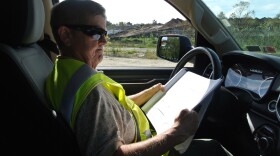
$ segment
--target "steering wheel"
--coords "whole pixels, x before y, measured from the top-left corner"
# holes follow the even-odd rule
[[[209,58],[210,59],[213,71],[213,74],[212,79],[218,79],[222,77],[222,75],[221,64],[218,56],[212,49],[203,47],[198,47],[194,48],[188,52],[181,58],[176,66],[173,70],[171,74],[171,78],[184,67],[186,63],[190,61],[194,56],[201,54],[207,55]]]

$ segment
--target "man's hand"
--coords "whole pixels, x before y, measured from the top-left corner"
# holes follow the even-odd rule
[[[178,144],[186,140],[186,139],[194,134],[198,128],[198,124],[199,122],[197,113],[194,111],[189,111],[188,109],[183,109],[175,120],[173,125],[171,129],[167,130],[167,133],[170,133],[174,138],[174,143],[175,141],[177,145]]]

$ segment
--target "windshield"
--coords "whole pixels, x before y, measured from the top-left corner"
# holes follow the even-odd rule
[[[263,1],[257,0],[248,0],[244,1],[236,0],[218,0],[220,1],[212,0],[202,0],[216,16],[225,27],[232,36],[243,50],[253,51],[257,52],[273,54],[280,55],[280,0],[267,0]]]

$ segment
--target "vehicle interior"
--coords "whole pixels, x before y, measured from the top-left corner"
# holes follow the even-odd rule
[[[188,54],[185,48],[181,48],[177,59],[178,65],[174,68],[168,68],[102,67],[98,68],[107,75],[124,86],[127,94],[134,94],[159,82],[164,84],[183,67],[202,76],[214,79],[222,77],[224,81],[212,100],[204,118],[194,138],[214,138],[223,144],[233,155],[242,156],[273,156],[280,155],[280,104],[278,104],[280,95],[280,58],[274,55],[262,54],[244,50],[237,44],[235,40],[201,0],[189,0],[185,1],[175,0],[165,0],[191,22],[196,31],[196,41],[193,49]],[[54,41],[49,23],[51,7],[59,1],[53,0],[10,0],[0,7],[0,15],[5,24],[1,24],[0,47],[0,66],[2,73],[0,82],[3,89],[1,96],[3,108],[2,119],[3,129],[2,138],[4,149],[11,155],[81,155],[73,132],[59,112],[53,110],[44,95],[44,87],[45,79],[52,69],[54,59],[59,53]],[[198,47],[204,47],[215,54],[211,55]],[[184,66],[188,61],[193,61],[193,67]],[[183,38],[179,33],[176,37]],[[162,43],[158,42],[158,49]]]

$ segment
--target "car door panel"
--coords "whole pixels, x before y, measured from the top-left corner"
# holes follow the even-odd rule
[[[134,94],[139,92],[152,86],[155,84],[160,83],[164,84],[169,80],[171,72],[172,72],[173,68],[132,68],[128,67],[116,68],[101,67],[97,70],[100,70],[104,72],[104,74],[108,76],[117,82],[121,83],[125,89],[128,96],[129,95]]]

